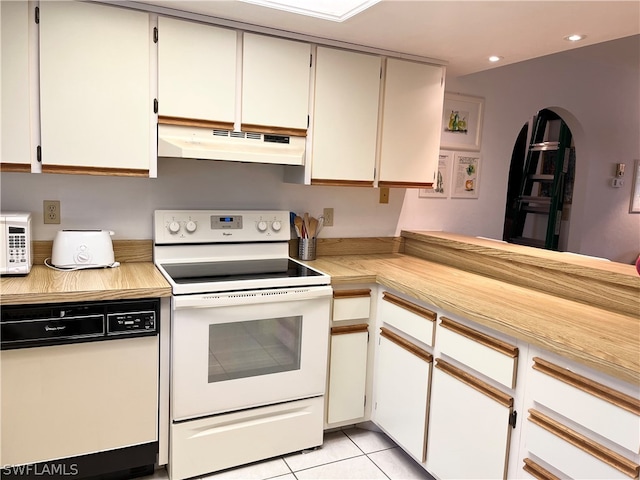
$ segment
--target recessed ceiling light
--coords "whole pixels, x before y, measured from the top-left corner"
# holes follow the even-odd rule
[[[337,22],[341,22],[367,9],[381,0],[239,0],[244,2],[275,9]]]
[[[571,42],[576,42],[582,40],[587,37],[585,35],[577,34],[573,34],[571,35],[565,36],[564,39]]]
[[[503,59],[503,57],[501,56],[493,55],[489,57],[489,61],[492,62],[497,62]]]

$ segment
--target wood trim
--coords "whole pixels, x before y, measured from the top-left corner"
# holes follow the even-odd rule
[[[354,333],[363,333],[368,332],[368,324],[354,324],[356,325],[343,326],[331,327],[331,335],[351,334]]]
[[[73,174],[96,175],[124,176],[135,177],[149,177],[149,169],[143,169],[112,168],[100,167],[71,166],[63,165],[48,165],[42,164],[42,173],[55,174]]]
[[[505,355],[513,358],[517,358],[520,350],[516,347],[506,342],[502,341],[473,329],[451,319],[447,317],[441,316],[441,327],[445,328],[468,338],[474,341]]]
[[[388,301],[388,302],[407,310],[431,321],[435,321],[437,318],[437,314],[429,309],[413,303],[395,295],[385,291],[383,294],[382,300]]]
[[[551,377],[561,381],[594,396],[636,415],[640,416],[640,400],[622,393],[564,368],[547,361],[539,357],[534,357],[533,369],[537,370]]]
[[[496,401],[502,405],[509,408],[513,407],[513,398],[509,395],[494,387],[480,380],[474,376],[462,370],[439,358],[437,358],[435,366],[439,369]]]
[[[586,453],[598,459],[633,479],[637,478],[640,471],[640,465],[586,437],[534,409],[530,409],[528,420]]]
[[[433,356],[429,353],[411,342],[393,332],[386,328],[382,327],[380,330],[380,335],[400,347],[404,349],[423,360],[429,363],[433,362]]]
[[[31,173],[31,164],[13,163],[0,163],[0,172],[10,172],[27,173]]]
[[[195,127],[201,127],[215,129],[233,130],[234,126],[233,122],[216,121],[168,116],[158,116],[158,124],[171,125]]]
[[[530,474],[538,480],[561,480],[560,478],[552,474],[529,458],[525,458],[524,463],[523,470]]]
[[[152,240],[113,240],[113,247],[115,260],[121,263],[138,262],[153,262],[153,254],[152,249],[153,245]],[[52,241],[33,241],[32,248],[34,265],[43,264],[45,259],[50,258],[52,253]]]
[[[433,182],[426,183],[424,182],[406,182],[388,181],[384,181],[380,180],[378,183],[378,187],[395,188],[433,188]]]
[[[333,295],[333,299],[352,298],[367,297],[371,297],[371,289],[362,289],[340,290],[335,290],[334,288]]]
[[[373,187],[374,183],[373,180],[369,181],[349,180],[322,179],[321,179],[313,178],[311,180],[311,185],[327,186],[360,187]]]
[[[242,123],[241,126],[241,130],[245,132],[253,132],[265,134],[285,135],[301,137],[307,137],[307,130],[303,129],[282,127],[269,126],[252,124],[246,124]]]

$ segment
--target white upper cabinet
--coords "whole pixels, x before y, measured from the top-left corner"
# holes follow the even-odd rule
[[[374,177],[379,104],[381,57],[324,47],[318,47],[315,59],[315,91],[314,95],[311,184],[373,186]]]
[[[29,69],[29,6],[27,2],[0,2],[1,31],[1,144],[0,163],[2,171],[22,171],[27,172],[31,170],[30,125],[30,92]]]
[[[420,187],[433,182],[438,162],[444,93],[444,67],[436,66],[397,59],[388,58],[386,66],[381,138],[379,186]]]
[[[242,114],[241,121],[243,130],[255,130],[254,126],[263,127],[279,127],[292,130],[297,130],[302,134],[306,133],[308,117],[311,45],[305,43],[249,33],[244,33],[243,38]]]
[[[150,82],[150,35],[149,14],[115,7],[82,2],[40,2],[40,84],[42,171],[53,173],[87,173],[147,176],[155,156],[153,151],[152,126],[153,116]]]
[[[194,120],[202,120],[225,123],[230,130],[235,120],[237,45],[237,31],[193,22],[160,17],[158,21],[158,87],[159,115]]]

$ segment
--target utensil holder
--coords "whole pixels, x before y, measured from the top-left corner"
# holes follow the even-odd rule
[[[300,260],[316,260],[316,238],[300,238],[299,241],[298,252]]]

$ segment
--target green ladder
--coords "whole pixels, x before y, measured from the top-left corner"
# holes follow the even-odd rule
[[[562,214],[564,199],[565,181],[568,169],[571,146],[571,132],[562,119],[554,113],[547,109],[539,111],[535,119],[522,176],[521,184],[509,241],[513,243],[539,247],[551,250],[558,250]],[[533,220],[536,228],[529,228],[538,232],[546,230],[544,239],[539,235],[523,236],[527,219],[531,215],[535,215]]]

